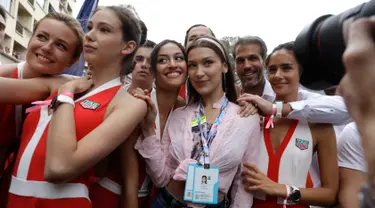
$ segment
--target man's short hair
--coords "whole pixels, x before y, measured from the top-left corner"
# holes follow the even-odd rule
[[[260,37],[256,36],[244,36],[246,37],[242,37],[238,38],[238,39],[234,45],[232,53],[235,59],[236,57],[236,51],[239,46],[244,45],[251,44],[255,44],[259,45],[261,50],[260,53],[261,56],[263,60],[266,59],[267,55],[267,47],[264,41]]]
[[[142,47],[149,48],[153,49],[156,45],[156,43],[150,40],[146,40],[144,44],[139,47]]]

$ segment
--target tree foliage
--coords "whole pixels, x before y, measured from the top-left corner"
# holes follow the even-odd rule
[[[230,58],[230,62],[234,71],[235,79],[236,83],[239,83],[239,79],[236,73],[234,61],[233,50],[234,45],[237,41],[239,38],[239,36],[226,36],[220,39],[221,42],[224,46],[228,53]]]

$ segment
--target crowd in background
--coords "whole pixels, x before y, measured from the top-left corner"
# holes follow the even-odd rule
[[[216,38],[214,32],[207,25],[197,24],[187,29],[184,44],[168,39],[156,44],[147,38],[147,25],[131,9],[118,6],[108,6],[96,9],[88,23],[88,31],[85,35],[78,20],[60,13],[49,13],[36,24],[26,52],[26,60],[20,64],[0,65],[0,207],[18,208],[71,207],[241,207],[267,208],[280,207],[360,207],[363,198],[358,198],[361,188],[373,175],[373,143],[369,138],[373,136],[374,100],[372,95],[374,72],[371,67],[374,48],[368,31],[375,26],[375,19],[358,20],[347,32],[348,48],[343,59],[348,71],[339,89],[327,90],[325,96],[302,88],[299,81],[304,69],[298,62],[293,51],[294,42],[281,43],[269,52],[262,38],[250,35],[238,38],[230,51]],[[211,203],[201,203],[189,198],[190,167],[211,171],[218,167],[217,190],[212,191],[217,198]],[[89,69],[83,78],[60,74],[78,60],[82,52]],[[0,39],[4,39],[6,16],[2,8],[0,12]],[[210,183],[210,177],[196,175],[192,175],[204,184]],[[128,73],[132,75],[132,83],[125,85],[123,80]],[[363,191],[365,200],[371,199],[371,191]],[[365,68],[358,73],[354,68]],[[235,84],[236,75],[241,83]],[[193,196],[205,198],[205,194]]]

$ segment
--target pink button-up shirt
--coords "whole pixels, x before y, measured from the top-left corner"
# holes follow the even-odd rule
[[[220,168],[219,190],[226,194],[232,185],[232,203],[231,207],[251,207],[253,200],[253,195],[245,191],[241,180],[242,162],[257,164],[259,152],[260,134],[259,115],[254,115],[246,118],[242,118],[238,115],[239,107],[235,104],[229,103],[227,111],[224,116],[221,123],[218,127],[216,136],[211,144],[209,153],[211,165]],[[156,135],[145,138],[140,138],[135,147],[145,159],[147,172],[156,186],[161,187],[165,187],[172,178],[179,181],[185,181],[186,179],[188,164],[197,164],[196,160],[191,159],[191,155],[194,144],[191,122],[195,117],[195,113],[198,109],[198,105],[189,105],[189,106],[177,109],[171,114],[161,141]],[[221,108],[221,100],[213,106],[216,108]]]

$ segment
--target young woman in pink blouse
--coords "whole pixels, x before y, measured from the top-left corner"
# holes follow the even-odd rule
[[[228,192],[232,185],[231,191],[232,207],[251,207],[253,200],[252,195],[244,190],[240,175],[243,169],[241,164],[245,162],[254,163],[258,160],[258,153],[260,137],[259,115],[252,115],[244,118],[239,115],[239,107],[234,103],[237,99],[232,70],[227,53],[219,41],[210,37],[201,37],[187,47],[188,63],[188,90],[189,100],[187,106],[174,111],[168,121],[162,139],[158,139],[153,126],[156,111],[151,99],[145,96],[144,99],[149,103],[149,110],[145,120],[141,127],[145,138],[139,139],[135,147],[145,159],[147,171],[155,185],[163,188],[157,199],[153,203],[153,207],[227,207],[227,198]],[[184,200],[185,182],[187,178],[187,169],[190,164],[197,164],[201,167],[219,168],[218,191],[214,193],[217,197],[217,203],[209,204],[199,204]]]

